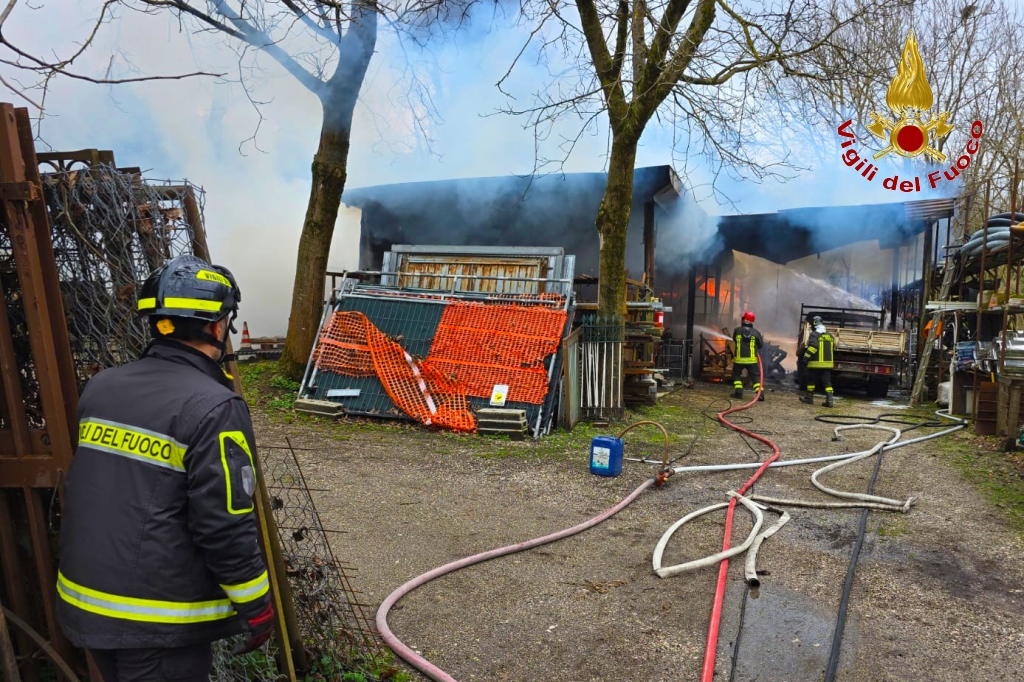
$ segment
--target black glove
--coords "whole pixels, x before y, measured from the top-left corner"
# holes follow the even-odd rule
[[[273,632],[275,611],[272,603],[268,603],[265,609],[258,615],[248,621],[249,638],[231,651],[231,656],[236,656],[251,652],[261,647],[269,638]]]

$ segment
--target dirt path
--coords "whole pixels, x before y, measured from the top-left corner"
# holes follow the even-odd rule
[[[698,679],[716,573],[714,569],[663,580],[651,572],[651,551],[666,527],[689,511],[721,500],[750,476],[746,473],[676,475],[665,488],[647,492],[617,517],[572,539],[477,566],[435,581],[402,600],[388,619],[395,633],[459,680],[676,681]],[[309,486],[331,491],[315,494],[326,526],[346,532],[333,543],[337,555],[360,569],[355,582],[373,608],[399,584],[429,569],[466,555],[551,532],[592,517],[620,500],[653,472],[646,466],[628,462],[622,476],[605,480],[587,471],[586,432],[539,446],[426,433],[422,430],[281,425],[258,418],[257,434],[264,444],[281,443],[286,433],[299,451]],[[925,443],[887,454],[874,492],[891,497],[918,496],[919,502],[909,514],[872,513],[853,591],[839,680],[844,682],[1001,680],[1024,679],[1024,545],[1002,515],[945,462],[943,446]],[[793,521],[763,547],[758,568],[768,571],[757,599],[747,596],[733,680],[753,682],[806,682],[822,679],[836,611],[860,513],[791,509]],[[826,410],[799,404],[793,394],[775,394],[748,412],[755,428],[771,433],[786,459],[866,449],[879,438],[869,432],[832,443],[831,427],[812,418]],[[670,395],[652,414],[671,423],[675,455],[685,448],[685,432],[702,434],[688,461],[693,464],[752,461],[754,455],[738,436],[713,426],[699,414],[724,389],[702,387]],[[715,680],[729,680],[744,595],[741,563],[732,562]],[[675,537],[664,557],[669,565],[720,550],[723,515],[711,515]],[[808,467],[769,470],[756,492],[769,495],[825,499],[810,486]],[[864,490],[874,460],[842,469],[827,480],[837,488]],[[838,400],[836,412],[873,415],[892,409],[851,400]],[[627,454],[658,451],[647,443],[627,446]],[[746,516],[737,514],[736,537],[750,528]]]

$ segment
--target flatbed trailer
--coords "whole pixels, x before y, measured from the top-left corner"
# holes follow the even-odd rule
[[[811,333],[811,320],[816,316],[820,316],[828,332],[832,334],[836,341],[832,383],[837,388],[864,388],[870,397],[885,397],[890,389],[898,386],[906,355],[906,331],[893,332],[881,330],[883,311],[879,310],[828,307],[803,304],[801,308],[800,325],[797,339],[799,348],[803,350]],[[802,376],[797,379],[802,388],[805,384]]]

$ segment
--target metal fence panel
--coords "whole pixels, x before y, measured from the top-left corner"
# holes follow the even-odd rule
[[[567,336],[563,344],[563,366],[565,375],[563,401],[563,425],[568,430],[572,430],[580,420],[582,407],[582,390],[581,381],[580,350],[579,341],[581,332],[578,328]]]

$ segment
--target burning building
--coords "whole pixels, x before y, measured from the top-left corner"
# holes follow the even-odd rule
[[[759,309],[759,322],[770,339],[794,344],[800,303],[884,308],[887,327],[894,328],[916,318],[941,262],[939,244],[948,242],[954,203],[951,198],[886,204],[789,209],[769,214],[710,216],[698,207],[670,166],[636,168],[626,259],[631,278],[642,280],[674,311],[665,317],[665,329],[691,349],[698,326],[718,330],[732,326],[745,308]],[[384,253],[394,244],[435,244],[560,247],[576,257],[576,276],[597,275],[599,243],[593,228],[607,178],[602,172],[531,177],[512,176],[399,184],[347,190],[343,199],[346,205],[361,209],[360,268],[379,270]],[[867,257],[875,271],[870,286],[850,295],[852,270],[863,271],[865,266],[846,263],[846,278],[811,277],[799,271],[810,263],[859,243],[871,243]]]

